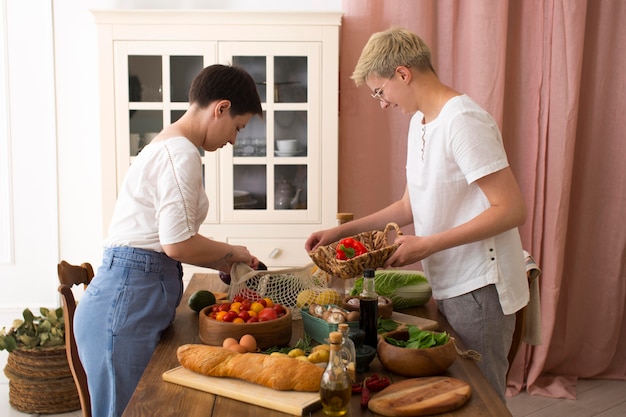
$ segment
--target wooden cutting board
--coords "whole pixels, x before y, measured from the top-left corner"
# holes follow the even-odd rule
[[[471,396],[471,387],[465,382],[455,378],[438,376],[421,378],[408,379],[391,385],[373,396],[368,405],[372,412],[386,416],[395,417],[423,416],[447,412],[458,408],[465,404]]]
[[[162,376],[163,380],[210,393],[290,414],[300,416],[307,415],[311,411],[321,407],[319,392],[279,391],[245,381],[229,378],[222,378],[206,376],[189,370],[181,366],[165,372]]]
[[[415,325],[422,330],[438,330],[439,326],[438,322],[428,319],[416,316],[401,313],[394,311],[391,316],[391,319],[399,323],[407,325]]]

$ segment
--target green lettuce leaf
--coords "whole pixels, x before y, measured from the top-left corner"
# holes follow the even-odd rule
[[[393,301],[394,309],[401,309],[424,304],[431,298],[431,291],[430,286],[423,272],[421,271],[397,270],[377,270],[375,273],[375,289],[378,294],[389,298]],[[363,285],[363,278],[361,277],[356,279],[353,287],[349,294],[353,296],[361,293]],[[403,287],[410,287],[412,291],[421,290],[410,297],[404,297],[397,292],[402,292]]]

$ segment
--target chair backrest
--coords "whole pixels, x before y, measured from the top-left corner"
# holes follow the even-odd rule
[[[62,260],[58,265],[58,277],[61,284],[58,289],[62,299],[65,327],[66,351],[68,362],[78,391],[83,417],[91,417],[91,405],[86,373],[79,357],[73,329],[73,322],[76,305],[75,299],[71,287],[75,285],[83,284],[86,287],[90,282],[94,275],[92,266],[88,263],[84,263],[79,266],[72,265]]]

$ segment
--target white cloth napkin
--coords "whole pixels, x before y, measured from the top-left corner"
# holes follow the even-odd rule
[[[533,257],[526,251],[524,251],[525,261],[530,293],[530,298],[526,308],[522,340],[529,345],[538,345],[542,344],[541,326],[540,295],[538,278],[541,272]]]

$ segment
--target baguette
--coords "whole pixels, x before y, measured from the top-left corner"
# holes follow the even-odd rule
[[[276,390],[285,391],[290,390],[310,392],[314,392],[319,390],[321,376],[324,370],[312,363],[306,362],[283,356],[272,356],[260,353],[237,353],[220,347],[197,344],[187,344],[179,347],[177,351],[177,358],[183,367],[201,374],[214,377],[229,377],[247,381]]]

